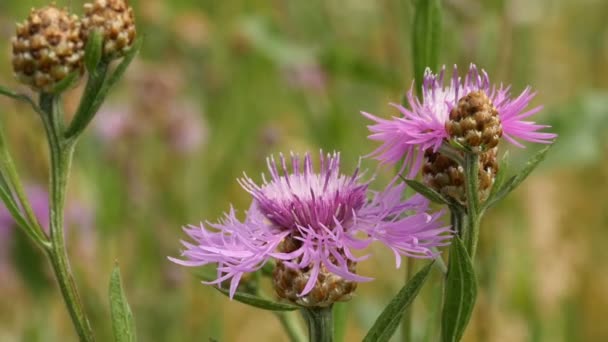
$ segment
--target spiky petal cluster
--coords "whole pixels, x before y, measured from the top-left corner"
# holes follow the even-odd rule
[[[362,114],[376,123],[368,126],[372,133],[370,139],[382,142],[381,146],[371,154],[384,163],[394,164],[402,160],[411,165],[412,174],[416,174],[421,165],[423,154],[428,148],[436,152],[444,142],[451,137],[445,126],[450,122],[450,113],[458,104],[459,100],[474,92],[481,92],[488,98],[492,112],[496,111],[502,128],[502,138],[519,147],[524,147],[518,140],[547,144],[552,142],[557,135],[539,131],[550,126],[537,124],[526,119],[540,111],[542,106],[526,109],[535,94],[529,87],[516,97],[511,96],[510,87],[496,86],[491,84],[488,74],[483,70],[479,71],[472,63],[464,80],[458,76],[457,68],[455,65],[449,85],[444,85],[445,65],[439,74],[433,74],[428,68],[424,76],[421,101],[415,96],[413,86],[407,94],[409,108],[396,104],[391,104],[401,112],[402,117],[395,117],[389,120],[379,118],[371,114],[363,112]]]
[[[243,221],[237,220],[234,209],[226,214],[222,222],[207,225],[214,229],[209,231],[205,226],[187,228],[186,232],[195,243],[184,242],[183,260],[171,258],[176,263],[187,266],[198,266],[217,263],[218,278],[210,284],[219,284],[230,279],[230,294],[233,295],[243,274],[258,270],[268,261],[274,258],[288,268],[306,272],[306,281],[299,290],[300,296],[305,296],[319,285],[319,273],[328,272],[349,281],[358,282],[372,280],[354,273],[353,263],[364,260],[353,252],[366,248],[371,242],[380,241],[394,251],[398,266],[402,256],[426,258],[437,257],[431,248],[449,243],[450,230],[439,222],[440,213],[428,214],[428,200],[418,195],[404,201],[401,197],[404,185],[393,185],[380,192],[371,192],[358,171],[349,176],[340,173],[339,154],[320,155],[320,169],[315,173],[310,155],[306,154],[304,159],[292,154],[289,168],[283,155],[278,162],[271,158],[267,160],[271,179],[263,179],[261,186],[246,176],[239,181],[243,188],[253,196],[253,202]],[[289,241],[290,248],[284,248],[283,241]]]

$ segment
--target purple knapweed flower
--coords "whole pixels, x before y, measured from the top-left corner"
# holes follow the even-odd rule
[[[518,140],[547,144],[552,142],[558,135],[539,131],[550,126],[537,124],[526,119],[539,112],[543,106],[526,109],[535,94],[528,86],[519,96],[512,98],[509,87],[491,85],[488,74],[483,70],[479,71],[472,63],[464,80],[458,76],[457,67],[454,66],[452,77],[448,85],[444,85],[445,65],[439,74],[433,74],[430,69],[426,70],[422,87],[422,101],[415,96],[413,85],[407,94],[408,108],[398,104],[390,104],[399,110],[403,116],[390,119],[383,119],[365,112],[361,114],[376,122],[368,127],[371,132],[370,139],[379,141],[383,144],[371,154],[383,163],[394,164],[402,160],[411,167],[410,174],[416,174],[419,169],[424,152],[430,149],[436,153],[443,143],[451,137],[445,125],[450,121],[451,111],[459,105],[459,101],[468,95],[482,93],[493,112],[497,112],[502,131],[495,132],[498,138],[502,136],[515,146],[524,147]]]
[[[282,154],[278,162],[272,157],[268,158],[269,181],[262,174],[263,184],[258,184],[246,175],[238,181],[241,185],[254,199],[244,221],[237,219],[235,210],[231,209],[219,223],[207,223],[211,230],[203,225],[185,228],[186,232],[194,242],[182,242],[186,249],[182,253],[183,259],[170,258],[173,262],[186,266],[198,266],[217,263],[217,279],[206,284],[219,284],[230,279],[230,295],[233,296],[243,275],[260,269],[266,262],[273,259],[290,270],[306,272],[305,280],[298,289],[298,296],[305,296],[320,284],[320,274],[333,274],[347,281],[358,282],[372,280],[354,273],[353,264],[366,258],[355,256],[354,251],[363,249],[376,240],[381,242],[394,252],[398,267],[402,256],[433,258],[437,256],[431,248],[448,244],[451,236],[449,227],[443,226],[439,219],[443,213],[428,213],[428,201],[419,195],[406,199],[402,199],[404,184],[392,185],[380,192],[373,192],[368,189],[369,181],[363,181],[358,169],[350,176],[341,174],[339,153],[324,156],[321,152],[319,172],[315,172],[310,154],[306,154],[303,159],[296,155],[291,154],[291,166]]]

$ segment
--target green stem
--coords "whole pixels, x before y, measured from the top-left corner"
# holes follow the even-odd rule
[[[84,311],[83,306],[72,273],[65,245],[64,226],[64,210],[66,190],[74,148],[73,143],[66,143],[62,137],[63,125],[60,109],[57,103],[57,97],[49,94],[41,94],[40,105],[43,113],[42,118],[47,135],[50,151],[51,162],[50,181],[50,226],[52,246],[48,254],[62,294],[74,325],[81,341],[94,341],[92,329]]]
[[[412,336],[412,320],[413,318],[412,313],[414,308],[412,306],[404,313],[401,328],[402,340],[406,342],[411,340]],[[414,270],[415,258],[407,258],[406,268],[405,283],[408,283],[415,273]]]
[[[103,102],[103,96],[100,95],[105,82],[108,69],[108,62],[100,62],[95,71],[89,75],[82,98],[73,120],[65,133],[65,138],[76,139],[81,134],[88,125]]]
[[[465,163],[464,167],[467,202],[467,227],[463,236],[466,248],[472,261],[473,260],[476,252],[479,233],[479,224],[481,211],[479,199],[479,182],[478,178],[479,166],[479,155],[472,153],[465,153]]]
[[[309,340],[311,342],[333,342],[333,317],[332,306],[327,307],[304,308],[300,310],[308,326]]]

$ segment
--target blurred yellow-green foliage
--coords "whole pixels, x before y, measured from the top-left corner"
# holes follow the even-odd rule
[[[275,0],[271,1],[133,0],[140,34],[146,36],[143,51],[88,130],[77,151],[69,193],[74,210],[93,213],[93,226],[70,225],[68,243],[76,276],[100,341],[111,341],[107,295],[108,280],[115,260],[120,264],[141,341],[281,341],[287,339],[274,316],[228,300],[212,288],[202,285],[190,271],[169,263],[167,256],[180,254],[181,225],[215,219],[232,204],[241,209],[248,207],[248,199],[235,180],[244,171],[253,176],[263,171],[265,155],[281,151],[340,150],[347,171],[377,145],[367,140],[366,121],[358,112],[362,110],[387,116],[397,114],[387,103],[399,101],[412,82],[411,43],[411,1],[390,0]],[[488,214],[482,226],[479,262],[481,292],[466,341],[608,341],[608,238],[608,2],[603,0],[445,0],[441,63],[466,67],[471,61],[487,70],[493,81],[512,85],[515,93],[530,85],[539,93],[534,103],[546,106],[536,120],[551,124],[560,137],[548,160],[515,193]],[[18,231],[6,237],[0,255],[0,341],[68,341],[76,338],[46,261]],[[403,284],[404,270],[395,270],[391,255],[377,247],[374,257],[360,266],[360,272],[378,279],[359,286],[358,296],[347,305],[350,317],[346,340],[359,341],[382,308]],[[22,174],[32,184],[46,184],[48,157],[40,123],[27,107],[4,98],[0,99],[0,118]],[[0,83],[24,90],[13,78],[10,63],[10,43],[15,21],[25,18],[30,7],[48,3],[41,0],[4,1],[0,1]],[[414,333],[418,341],[437,340],[437,309],[440,301],[438,281],[430,281],[414,306]],[[510,149],[513,167],[519,166],[538,146],[520,150]],[[81,1],[57,0],[58,4],[81,13]],[[68,112],[77,104],[79,89],[65,98]],[[384,169],[374,185],[384,186],[394,170]],[[363,164],[373,172],[377,163],[365,159]]]

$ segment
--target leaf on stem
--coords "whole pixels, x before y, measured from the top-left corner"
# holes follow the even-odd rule
[[[414,73],[416,84],[416,88],[419,95],[421,95],[423,77],[426,67],[436,68],[438,63],[441,39],[442,24],[441,11],[441,0],[415,0],[415,12],[412,35]]]
[[[301,308],[291,304],[276,302],[265,298],[250,294],[238,291],[234,293],[233,299],[240,302],[260,309],[272,311],[291,311],[296,310]],[[213,287],[218,291],[227,296],[229,296],[229,290],[217,287]]]
[[[452,240],[450,251],[447,277],[445,285],[445,295],[441,320],[442,324],[441,331],[441,340],[444,342],[456,342],[460,340],[470,319],[474,306],[477,294],[477,284],[474,269],[470,258],[460,238],[455,236]]]
[[[104,87],[103,93],[105,97],[109,88],[113,87],[122,77],[129,66],[141,48],[144,40],[140,37],[135,40],[131,48],[123,58],[121,62],[110,76]]]
[[[16,93],[7,89],[6,87],[0,86],[0,95],[6,96],[11,98],[17,100],[29,103],[31,105],[36,108],[37,108],[36,104],[28,95],[20,93]]]
[[[493,187],[492,193],[486,202],[485,209],[491,207],[502,199],[521,184],[538,165],[542,162],[553,145],[551,144],[538,151],[534,156],[530,158],[526,164],[516,175],[511,177],[505,182],[501,179],[502,185],[495,192]],[[501,166],[501,170],[505,167]],[[498,180],[498,174],[497,176],[497,182]]]
[[[89,35],[87,44],[85,48],[85,54],[84,58],[86,70],[90,73],[96,72],[98,64],[101,60],[102,56],[102,50],[103,38],[102,34],[97,30],[95,30]]]
[[[119,267],[116,264],[111,276],[109,290],[110,304],[112,323],[115,340],[117,342],[132,342],[136,341],[135,326],[133,316],[125,295],[122,284]]]
[[[53,94],[60,94],[71,88],[80,79],[81,75],[79,70],[75,71],[74,71],[54,86],[51,92]]]
[[[134,43],[133,47],[128,52],[114,71],[107,75],[108,69],[108,62],[101,60],[95,67],[94,72],[90,72],[86,88],[77,112],[74,118],[65,134],[66,138],[71,138],[79,136],[89,124],[105,100],[109,91],[120,79],[140,49],[142,44],[142,39],[138,38]]]
[[[412,277],[386,307],[377,319],[372,327],[368,332],[363,341],[368,342],[388,341],[392,336],[396,330],[406,310],[416,297],[429,275],[434,262],[431,262]]]
[[[506,178],[506,174],[509,167],[509,154],[507,150],[502,157],[499,166],[497,174],[496,174],[493,186],[487,200],[488,201],[492,200],[495,195],[501,189],[505,182]]]
[[[433,189],[418,181],[410,179],[403,179],[404,182],[418,193],[420,194],[429,200],[435,203],[440,204],[451,205],[453,201],[451,201]]]

